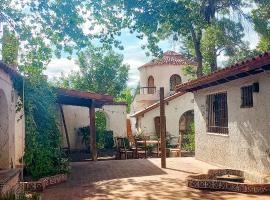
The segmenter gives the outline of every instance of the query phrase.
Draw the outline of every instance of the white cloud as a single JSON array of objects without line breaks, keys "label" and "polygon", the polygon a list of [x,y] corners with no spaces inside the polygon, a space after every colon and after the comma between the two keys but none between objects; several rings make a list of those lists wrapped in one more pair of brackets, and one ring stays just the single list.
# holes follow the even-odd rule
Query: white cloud
[{"label": "white cloud", "polygon": [[138,67],[144,64],[144,62],[135,58],[133,59],[128,59],[124,60],[124,64],[125,63],[130,65],[129,78],[128,82],[128,86],[134,88],[136,87],[139,81],[139,74]]},{"label": "white cloud", "polygon": [[49,79],[56,77],[60,77],[62,73],[63,74],[66,75],[70,73],[72,71],[78,71],[79,69],[79,67],[77,63],[76,65],[75,59],[70,59],[72,60],[65,58],[61,58],[59,59],[54,59],[50,62],[45,71],[45,74],[48,75]]}]

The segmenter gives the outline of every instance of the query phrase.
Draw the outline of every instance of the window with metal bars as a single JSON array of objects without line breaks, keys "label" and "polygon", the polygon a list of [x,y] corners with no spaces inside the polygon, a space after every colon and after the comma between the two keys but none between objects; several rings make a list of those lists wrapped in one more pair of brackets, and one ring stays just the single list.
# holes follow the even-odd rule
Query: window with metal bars
[{"label": "window with metal bars", "polygon": [[242,87],[241,90],[241,108],[248,108],[253,107],[253,85],[249,85],[249,86]]},{"label": "window with metal bars", "polygon": [[207,106],[208,114],[207,127],[207,131],[211,133],[224,134],[228,134],[228,115],[227,98],[227,94],[225,91],[224,93],[220,93],[212,94],[207,96]]}]

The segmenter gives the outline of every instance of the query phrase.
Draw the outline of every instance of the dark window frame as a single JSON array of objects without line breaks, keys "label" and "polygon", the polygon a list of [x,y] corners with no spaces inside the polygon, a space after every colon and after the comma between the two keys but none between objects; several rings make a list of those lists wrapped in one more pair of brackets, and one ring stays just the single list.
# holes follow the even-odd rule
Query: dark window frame
[{"label": "dark window frame", "polygon": [[173,74],[170,78],[170,91],[174,91],[175,90],[175,86],[182,83],[182,79],[180,75],[176,74]]},{"label": "dark window frame", "polygon": [[252,108],[254,104],[253,97],[253,85],[247,85],[249,86],[245,86],[241,87],[241,106],[239,107],[244,108]]},{"label": "dark window frame", "polygon": [[207,107],[207,132],[212,133],[227,135],[228,135],[228,111],[227,96],[227,92],[219,92],[221,93],[216,93],[207,95],[206,105]]}]

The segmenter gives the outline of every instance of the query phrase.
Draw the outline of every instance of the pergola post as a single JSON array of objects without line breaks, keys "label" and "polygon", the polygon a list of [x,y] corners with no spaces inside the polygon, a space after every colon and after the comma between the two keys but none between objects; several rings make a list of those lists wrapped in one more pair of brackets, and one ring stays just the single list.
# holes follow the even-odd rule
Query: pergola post
[{"label": "pergola post", "polygon": [[160,130],[161,148],[161,166],[162,168],[166,168],[166,126],[165,111],[164,94],[164,89],[162,86],[160,89]]},{"label": "pergola post", "polygon": [[70,155],[70,142],[67,128],[64,114],[63,107],[61,104],[59,104],[60,108],[61,115],[64,127],[65,133],[66,138],[68,147],[68,152]]},{"label": "pergola post", "polygon": [[95,107],[93,101],[91,105],[89,108],[90,125],[89,128],[90,126],[90,139],[91,151],[91,155],[92,161],[96,161],[97,159],[96,142],[96,136],[95,119]]}]

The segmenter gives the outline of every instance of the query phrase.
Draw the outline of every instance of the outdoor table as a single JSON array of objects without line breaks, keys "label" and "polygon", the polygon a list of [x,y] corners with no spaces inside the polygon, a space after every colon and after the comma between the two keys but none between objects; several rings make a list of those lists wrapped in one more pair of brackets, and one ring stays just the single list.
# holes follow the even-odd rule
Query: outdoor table
[{"label": "outdoor table", "polygon": [[136,143],[139,144],[145,144],[145,159],[147,156],[147,147],[146,149],[147,145],[152,144],[158,144],[161,142],[158,140],[137,140]]},{"label": "outdoor table", "polygon": [[161,142],[158,140],[138,140],[137,143],[142,144],[157,144]]}]

